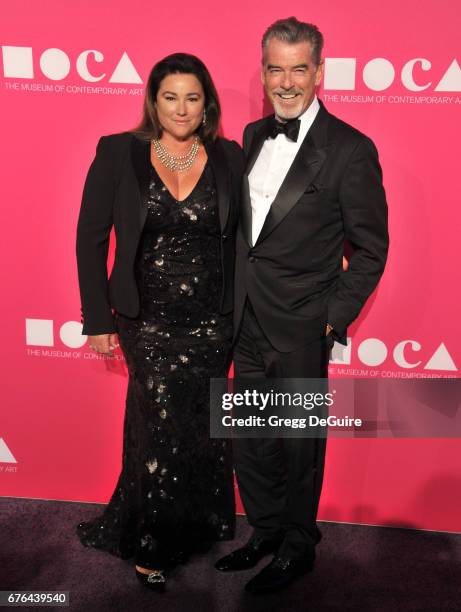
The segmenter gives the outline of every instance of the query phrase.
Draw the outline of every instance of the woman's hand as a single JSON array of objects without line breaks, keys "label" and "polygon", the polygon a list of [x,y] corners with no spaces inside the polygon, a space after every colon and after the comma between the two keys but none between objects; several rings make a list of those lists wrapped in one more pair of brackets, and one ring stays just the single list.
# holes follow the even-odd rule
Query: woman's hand
[{"label": "woman's hand", "polygon": [[101,334],[99,335],[88,336],[88,342],[91,349],[98,353],[110,355],[113,355],[112,351],[119,346],[117,336],[116,334]]}]

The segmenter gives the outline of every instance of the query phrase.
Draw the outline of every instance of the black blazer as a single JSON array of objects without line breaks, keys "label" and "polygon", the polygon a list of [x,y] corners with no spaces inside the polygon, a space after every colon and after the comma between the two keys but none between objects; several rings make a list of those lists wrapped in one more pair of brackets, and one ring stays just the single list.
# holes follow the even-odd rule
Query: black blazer
[{"label": "black blazer", "polygon": [[[356,318],[383,273],[388,251],[387,206],[377,151],[372,141],[362,133],[330,114],[320,101],[321,107],[270,209],[256,243],[252,245],[251,230],[251,206],[248,178],[268,133],[270,117],[249,124],[244,131],[244,146],[247,162],[243,183],[241,219],[237,239],[234,327],[236,335],[241,321],[245,300],[248,295],[259,322],[273,346],[281,352],[290,351],[324,334],[327,322],[334,327],[334,338],[345,344],[348,325]],[[347,271],[343,273],[342,260],[346,240],[354,251]]]},{"label": "black blazer", "polygon": [[[116,332],[112,309],[126,316],[133,317],[138,316],[140,303],[134,271],[134,264],[140,238],[147,215],[146,198],[149,185],[150,153],[149,143],[129,132],[101,137],[97,146],[96,154],[86,177],[77,228],[76,249],[83,329],[81,334],[90,335]],[[234,141],[218,138],[214,143],[206,143],[205,147],[216,182],[221,232],[223,283],[220,307],[222,313],[231,312],[233,305],[233,284],[235,249],[235,234],[238,218],[240,188],[244,165],[244,157],[240,146]],[[113,225],[116,237],[116,248],[114,264],[109,280],[107,274],[107,260],[110,232]]]}]

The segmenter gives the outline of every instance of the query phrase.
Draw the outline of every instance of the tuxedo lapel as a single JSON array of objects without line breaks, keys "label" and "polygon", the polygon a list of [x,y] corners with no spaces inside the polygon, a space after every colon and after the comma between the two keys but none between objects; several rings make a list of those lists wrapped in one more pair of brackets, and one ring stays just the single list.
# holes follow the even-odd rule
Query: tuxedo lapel
[{"label": "tuxedo lapel", "polygon": [[228,164],[227,159],[222,147],[216,140],[215,142],[206,143],[205,147],[210,165],[214,174],[217,192],[219,216],[221,231],[223,233],[227,223],[230,207],[230,190]]},{"label": "tuxedo lapel", "polygon": [[250,193],[249,186],[248,175],[245,173],[243,176],[242,184],[241,205],[241,226],[243,235],[246,241],[250,247],[254,246],[252,245],[252,213]]},{"label": "tuxedo lapel", "polygon": [[267,215],[256,243],[257,244],[264,240],[279,224],[295,205],[303,193],[315,179],[327,157],[327,134],[328,114],[322,105],[299,150],[275,198]]},{"label": "tuxedo lapel", "polygon": [[139,191],[139,203],[140,225],[141,229],[143,228],[147,214],[147,200],[150,178],[150,143],[139,138],[133,135],[131,146],[131,159],[137,180]]}]

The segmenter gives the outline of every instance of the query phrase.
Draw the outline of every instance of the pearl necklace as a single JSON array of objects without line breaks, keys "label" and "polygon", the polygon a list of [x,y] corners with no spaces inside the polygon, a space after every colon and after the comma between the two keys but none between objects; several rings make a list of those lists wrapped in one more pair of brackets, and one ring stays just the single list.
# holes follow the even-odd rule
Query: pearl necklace
[{"label": "pearl necklace", "polygon": [[195,136],[194,141],[189,152],[186,155],[174,156],[169,153],[159,139],[152,139],[152,143],[154,147],[156,155],[162,164],[172,171],[176,171],[181,172],[189,170],[192,166],[194,162],[199,149],[199,140],[198,136]]}]

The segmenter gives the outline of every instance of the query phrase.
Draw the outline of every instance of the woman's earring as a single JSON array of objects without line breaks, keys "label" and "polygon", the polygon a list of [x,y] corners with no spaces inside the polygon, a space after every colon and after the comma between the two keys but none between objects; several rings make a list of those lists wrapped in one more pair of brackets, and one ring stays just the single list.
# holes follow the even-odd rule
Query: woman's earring
[{"label": "woman's earring", "polygon": [[206,111],[204,108],[202,123],[202,125],[205,125],[206,123]]}]

